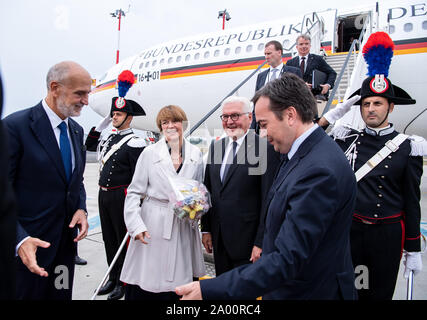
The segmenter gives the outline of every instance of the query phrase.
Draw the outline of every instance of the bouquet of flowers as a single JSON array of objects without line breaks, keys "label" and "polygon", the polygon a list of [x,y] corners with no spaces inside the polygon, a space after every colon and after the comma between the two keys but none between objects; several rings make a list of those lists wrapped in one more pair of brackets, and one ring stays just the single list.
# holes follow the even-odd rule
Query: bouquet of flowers
[{"label": "bouquet of flowers", "polygon": [[211,206],[210,194],[204,184],[195,180],[182,177],[169,177],[170,182],[174,192],[170,196],[170,200],[174,213],[179,219],[188,220],[193,228],[196,228],[201,217],[208,211]]}]

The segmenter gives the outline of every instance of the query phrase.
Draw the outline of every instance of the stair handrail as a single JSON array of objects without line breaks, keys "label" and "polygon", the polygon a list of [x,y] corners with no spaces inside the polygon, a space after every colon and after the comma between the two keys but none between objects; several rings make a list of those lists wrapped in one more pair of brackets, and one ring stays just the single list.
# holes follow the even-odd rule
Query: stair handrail
[{"label": "stair handrail", "polygon": [[[353,53],[353,50],[356,51],[356,44],[358,44],[360,50],[363,40],[363,38],[367,30],[368,23],[370,24],[371,18],[370,20],[370,15],[366,15],[367,19],[364,23],[364,25],[358,39],[353,40],[352,44],[346,57],[345,61],[335,82],[334,87],[329,98],[325,107],[322,113],[322,117],[326,112],[328,112],[333,101],[344,73],[347,69],[350,58]],[[363,53],[359,50],[359,55]]]},{"label": "stair handrail", "polygon": [[214,113],[221,105],[224,100],[235,93],[237,91],[254,75],[268,62],[266,61],[265,61],[260,65],[247,77],[241,82],[227,95],[214,107],[200,120],[185,134],[186,139],[189,136],[196,130]]}]

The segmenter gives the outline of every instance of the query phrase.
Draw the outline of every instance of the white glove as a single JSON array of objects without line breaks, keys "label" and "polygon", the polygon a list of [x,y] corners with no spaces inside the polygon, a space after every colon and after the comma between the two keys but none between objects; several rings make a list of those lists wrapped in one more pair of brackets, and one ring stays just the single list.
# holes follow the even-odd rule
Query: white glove
[{"label": "white glove", "polygon": [[111,119],[110,114],[108,114],[105,118],[101,120],[97,126],[95,127],[95,131],[100,132],[107,128],[110,124],[112,120],[112,117]]},{"label": "white glove", "polygon": [[405,250],[404,255],[403,263],[405,267],[404,273],[404,277],[407,279],[409,277],[410,271],[414,271],[414,276],[422,270],[422,265],[421,252],[406,252]]},{"label": "white glove", "polygon": [[339,104],[333,109],[329,111],[323,116],[330,124],[334,124],[335,122],[336,121],[344,116],[356,102],[360,99],[360,95],[355,95],[355,96],[349,99],[344,102]]}]

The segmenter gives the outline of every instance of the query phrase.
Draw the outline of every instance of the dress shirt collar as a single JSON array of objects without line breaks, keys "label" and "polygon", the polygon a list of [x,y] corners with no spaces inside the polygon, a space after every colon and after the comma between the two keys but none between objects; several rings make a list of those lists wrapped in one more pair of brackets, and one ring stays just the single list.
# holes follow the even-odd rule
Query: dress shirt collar
[{"label": "dress shirt collar", "polygon": [[278,71],[277,77],[278,76],[279,76],[281,71],[283,67],[283,63],[280,63],[279,65],[273,68],[274,67],[270,66],[269,71],[270,74],[272,74],[273,69],[279,70]]},{"label": "dress shirt collar", "polygon": [[310,134],[316,130],[319,126],[316,124],[314,124],[311,128],[307,130],[294,141],[290,150],[287,155],[288,155],[288,159],[291,160],[291,159],[297,151],[300,146]]},{"label": "dress shirt collar", "polygon": [[307,55],[303,56],[299,56],[299,62],[301,63],[302,60],[300,59],[303,57],[305,57],[305,63],[307,63],[309,55],[308,53]]},{"label": "dress shirt collar", "polygon": [[67,118],[64,120],[62,120],[48,105],[44,98],[42,101],[42,105],[48,117],[51,124],[54,129],[58,127],[59,124],[63,121],[67,124],[67,128],[68,126],[68,118]]}]

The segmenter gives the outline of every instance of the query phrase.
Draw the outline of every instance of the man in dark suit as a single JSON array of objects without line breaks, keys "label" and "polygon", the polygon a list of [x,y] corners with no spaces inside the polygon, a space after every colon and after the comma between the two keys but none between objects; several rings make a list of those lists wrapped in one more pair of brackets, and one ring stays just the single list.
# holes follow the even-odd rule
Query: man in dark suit
[{"label": "man in dark suit", "polygon": [[316,102],[304,82],[294,75],[286,74],[282,79],[269,83],[255,95],[256,111],[260,127],[267,129],[268,139],[277,151],[283,154],[283,161],[267,197],[266,206],[267,211],[262,256],[255,264],[236,268],[216,278],[191,283],[176,289],[177,294],[184,295],[184,299],[251,299],[262,295],[264,299],[355,299],[354,272],[351,258],[349,237],[356,190],[356,181],[348,162],[338,147],[313,120],[316,106]]},{"label": "man in dark suit", "polygon": [[[83,145],[83,128],[69,117],[79,116],[82,108],[88,104],[88,95],[91,89],[91,78],[88,72],[77,63],[66,61],[54,65],[47,74],[47,97],[34,107],[15,112],[4,119],[4,123],[9,133],[10,179],[17,199],[18,213],[16,248],[18,254],[16,283],[17,299],[60,299],[71,300],[76,250],[76,243],[87,235],[88,226],[86,208],[86,195],[83,183],[83,174],[85,166],[86,151]],[[77,227],[81,230],[77,235]]]},{"label": "man in dark suit", "polygon": [[275,170],[279,160],[278,155],[268,143],[253,132],[249,127],[252,119],[251,104],[247,98],[239,97],[230,97],[223,101],[221,120],[227,137],[211,144],[205,175],[205,184],[211,194],[212,207],[206,215],[202,217],[202,239],[206,250],[210,253],[213,247],[216,274],[219,275],[235,267],[257,261],[261,254],[263,234],[263,220],[260,215],[263,200],[270,187]]},{"label": "man in dark suit", "polygon": [[[323,99],[327,100],[329,90],[333,88],[337,74],[329,65],[322,56],[310,53],[311,43],[311,39],[309,35],[299,35],[296,41],[296,47],[299,55],[295,57],[287,62],[287,66],[291,66],[299,68],[303,74],[303,78],[307,85],[312,91],[313,95],[317,96],[317,98],[321,97]],[[312,76],[314,70],[318,70],[326,74],[326,80],[324,84],[320,84],[321,90],[316,88],[312,88]]]},{"label": "man in dark suit", "polygon": [[[0,119],[0,150],[3,150],[0,154],[0,178],[0,188],[1,192],[0,201],[0,274],[3,275],[0,284],[0,300],[13,300],[15,297],[15,259],[14,259],[16,232],[16,206],[12,188],[8,176],[9,163],[7,150],[8,150],[6,133],[2,122]],[[0,78],[0,117],[2,113],[3,95],[1,77]]]},{"label": "man in dark suit", "polygon": [[[255,91],[257,91],[270,81],[281,77],[285,73],[289,72],[297,75],[302,78],[303,76],[299,68],[283,64],[282,59],[283,52],[283,48],[280,42],[274,40],[266,43],[264,52],[267,63],[270,67],[266,70],[258,74],[257,78]],[[251,129],[256,129],[258,134],[258,130],[256,125],[255,108],[252,113],[252,118]]]}]

